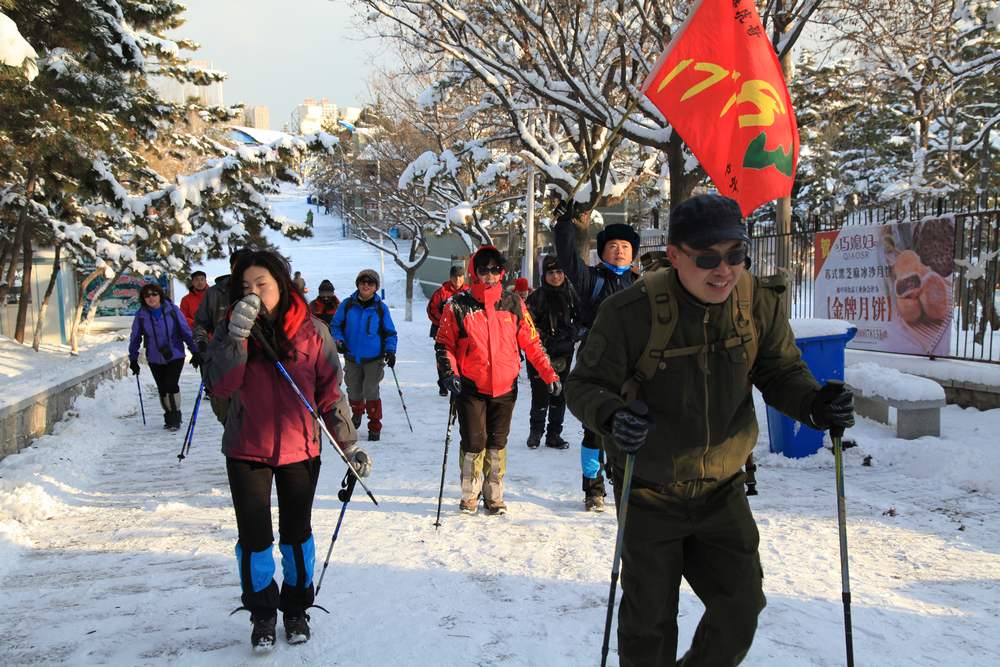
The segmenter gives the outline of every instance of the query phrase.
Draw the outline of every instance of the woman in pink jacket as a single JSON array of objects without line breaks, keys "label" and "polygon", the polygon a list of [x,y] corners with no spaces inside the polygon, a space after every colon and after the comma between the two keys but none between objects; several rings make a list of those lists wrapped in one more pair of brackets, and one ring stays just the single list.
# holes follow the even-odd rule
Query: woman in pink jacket
[{"label": "woman in pink jacket", "polygon": [[[277,609],[281,609],[287,642],[304,643],[310,635],[306,611],[314,600],[313,576],[315,549],[311,528],[311,510],[320,468],[321,429],[250,333],[256,325],[362,477],[369,474],[372,460],[358,446],[346,399],[340,388],[343,374],[335,345],[324,323],[311,315],[303,297],[293,285],[285,260],[269,251],[256,251],[243,256],[236,266],[230,284],[231,308],[228,319],[217,328],[204,360],[204,379],[212,395],[231,400],[222,441],[239,534],[236,553],[239,565],[243,608],[250,610],[253,626],[251,642],[255,650],[269,650],[275,643]],[[270,505],[272,479],[277,488],[283,581],[280,591],[273,578],[275,570]]]}]

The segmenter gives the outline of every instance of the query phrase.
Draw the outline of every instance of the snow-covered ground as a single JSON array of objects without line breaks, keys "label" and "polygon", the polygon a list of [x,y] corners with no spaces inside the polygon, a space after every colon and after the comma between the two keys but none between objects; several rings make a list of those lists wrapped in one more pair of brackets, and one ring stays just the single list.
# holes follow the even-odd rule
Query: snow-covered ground
[{"label": "snow-covered ground", "polygon": [[[227,616],[240,602],[233,547],[237,536],[219,443],[222,430],[206,407],[200,416],[190,456],[178,464],[182,434],[159,429],[157,407],[148,427],[141,426],[134,381],[104,385],[93,399],[79,398],[75,414],[25,451],[0,462],[0,587],[4,619],[0,627],[0,664],[223,665],[253,664],[432,665],[586,665],[598,662],[616,524],[613,514],[582,513],[578,451],[527,450],[528,389],[523,383],[511,432],[506,518],[458,514],[457,432],[448,465],[442,528],[433,528],[446,422],[446,399],[437,396],[431,340],[418,302],[414,323],[402,322],[402,273],[387,265],[387,294],[400,335],[398,373],[415,430],[409,433],[391,377],[382,384],[386,416],[382,442],[366,446],[376,465],[369,483],[381,503],[376,508],[359,493],[349,507],[318,602],[332,613],[312,612],[314,638],[302,647],[280,644],[271,656],[250,658],[247,615]],[[864,419],[847,434],[860,445],[845,452],[855,649],[858,665],[994,665],[1000,650],[1000,452],[996,446],[1000,411],[980,412],[949,406],[942,411],[942,438],[896,441],[892,428]],[[747,665],[843,665],[843,633],[833,460],[827,450],[799,461],[768,454],[764,414],[760,410],[759,495],[751,500],[759,524],[768,603]],[[282,245],[313,290],[326,277],[347,297],[358,269],[379,266],[376,252],[356,241],[342,240],[338,222],[317,214],[315,238]],[[313,514],[320,560],[324,555],[341,506],[336,497],[344,468],[327,455]],[[685,585],[680,608],[681,647],[687,645],[702,607]],[[304,191],[278,197],[278,209],[290,217],[304,217]],[[197,386],[197,375],[187,368],[181,381],[187,415]],[[157,404],[152,378],[143,373],[147,409]],[[578,443],[580,425],[569,416],[566,437]]]}]

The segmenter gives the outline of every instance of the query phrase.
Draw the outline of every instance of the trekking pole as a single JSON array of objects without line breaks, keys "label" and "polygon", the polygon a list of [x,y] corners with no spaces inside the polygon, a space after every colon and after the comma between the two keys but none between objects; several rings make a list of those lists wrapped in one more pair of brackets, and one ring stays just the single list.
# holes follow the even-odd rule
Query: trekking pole
[{"label": "trekking pole", "polygon": [[453,395],[450,400],[449,409],[449,416],[444,447],[444,453],[442,467],[437,510],[437,516],[434,525],[436,529],[441,526],[440,519],[443,497],[443,491],[448,453],[453,425],[457,415],[457,404]]},{"label": "trekking pole", "polygon": [[[338,499],[342,501],[342,505],[336,526],[330,542],[319,580],[316,587],[314,598],[318,596],[322,585],[323,579],[327,570],[334,545],[337,539],[348,504],[351,500],[356,483],[356,477],[346,473],[341,483],[341,488],[338,494]],[[317,605],[313,605],[325,611],[328,611]]]},{"label": "trekking pole", "polygon": [[144,410],[144,406],[140,382],[138,373],[136,376],[137,386],[138,392],[143,424],[146,425],[146,419]]},{"label": "trekking pole", "polygon": [[[839,537],[842,585],[842,596],[844,613],[846,652],[848,667],[853,667],[854,663],[851,609],[851,601],[846,524],[846,504],[844,484],[842,450],[842,438],[844,431],[843,426],[833,426],[829,429],[834,452],[835,461]],[[833,395],[839,394],[844,383],[840,381],[828,381],[821,390]]]},{"label": "trekking pole", "polygon": [[[610,634],[617,588],[620,572],[620,563],[623,539],[625,529],[629,499],[634,469],[635,452],[626,453],[624,480],[621,496],[621,504],[618,514],[618,527],[614,553],[611,580],[602,647],[601,667],[606,666],[609,649]],[[644,402],[637,400],[632,400],[626,408],[635,415],[645,417],[648,413],[648,408]]]},{"label": "trekking pole", "polygon": [[377,507],[378,503],[371,491],[360,477],[342,449],[312,405],[304,395],[278,358],[274,351],[261,333],[258,326],[254,324],[252,330],[252,334],[276,368],[289,384],[295,393],[322,430],[342,460],[347,466],[348,474],[352,475],[363,488],[368,496]]},{"label": "trekking pole", "polygon": [[756,489],[757,483],[755,474],[757,470],[757,466],[752,453],[750,453],[745,463],[746,481],[746,496],[754,496],[758,495],[757,488]]},{"label": "trekking pole", "polygon": [[408,412],[398,379],[398,377],[393,367],[389,367],[392,372],[399,395],[403,409],[405,415],[407,420],[410,431],[413,432],[412,424],[409,417]]},{"label": "trekking pole", "polygon": [[181,450],[177,457],[179,461],[183,460],[190,448],[191,443],[193,440],[193,432],[196,423],[200,405],[204,391],[204,381],[202,381],[199,388],[194,405],[192,415],[187,430],[184,441],[182,444]]}]

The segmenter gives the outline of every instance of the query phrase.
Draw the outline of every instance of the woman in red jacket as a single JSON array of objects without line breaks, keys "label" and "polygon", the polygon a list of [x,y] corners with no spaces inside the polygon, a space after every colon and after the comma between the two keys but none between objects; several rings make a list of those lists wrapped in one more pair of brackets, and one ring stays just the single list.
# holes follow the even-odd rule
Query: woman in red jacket
[{"label": "woman in red jacket", "polygon": [[452,392],[461,435],[461,511],[476,513],[480,492],[489,514],[502,514],[507,512],[503,497],[503,480],[506,464],[506,443],[515,400],[521,349],[555,396],[561,392],[561,384],[542,345],[530,315],[520,297],[502,290],[505,259],[494,246],[482,246],[469,260],[471,289],[454,295],[444,307],[436,339],[438,366],[442,374],[440,385]]},{"label": "woman in red jacket", "polygon": [[[324,323],[309,314],[305,301],[293,285],[285,261],[271,252],[259,251],[246,254],[236,265],[230,285],[230,314],[217,328],[206,353],[204,381],[213,395],[231,400],[222,441],[239,534],[236,552],[241,579],[243,608],[250,610],[253,628],[250,642],[257,651],[274,646],[277,609],[281,608],[287,642],[300,644],[309,638],[307,609],[314,601],[313,574],[315,547],[311,529],[311,510],[320,468],[320,428],[250,332],[256,326],[362,476],[369,475],[372,460],[358,446],[346,399],[340,389],[343,373],[334,343]],[[272,479],[277,488],[283,580],[280,592],[273,578],[275,568],[270,507]]]}]

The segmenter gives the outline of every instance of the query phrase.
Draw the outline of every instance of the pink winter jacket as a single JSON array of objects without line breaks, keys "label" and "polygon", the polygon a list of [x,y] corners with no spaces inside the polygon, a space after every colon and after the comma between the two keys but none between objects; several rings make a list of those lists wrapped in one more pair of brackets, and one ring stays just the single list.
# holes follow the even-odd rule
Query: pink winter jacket
[{"label": "pink winter jacket", "polygon": [[[230,398],[221,451],[228,457],[280,466],[319,456],[321,430],[288,382],[261,352],[256,352],[248,364],[247,340],[237,341],[228,336],[228,320],[217,327],[204,359],[204,381],[211,395]],[[335,345],[326,326],[317,317],[307,316],[291,339],[297,355],[283,365],[302,392],[321,416],[342,449],[347,449],[357,441],[357,435],[350,418],[350,409],[345,395],[340,389],[343,373]]]}]

